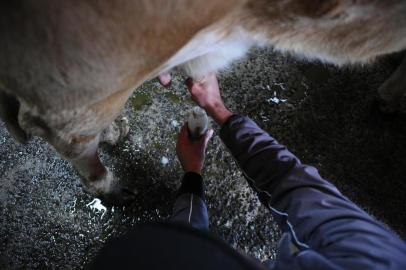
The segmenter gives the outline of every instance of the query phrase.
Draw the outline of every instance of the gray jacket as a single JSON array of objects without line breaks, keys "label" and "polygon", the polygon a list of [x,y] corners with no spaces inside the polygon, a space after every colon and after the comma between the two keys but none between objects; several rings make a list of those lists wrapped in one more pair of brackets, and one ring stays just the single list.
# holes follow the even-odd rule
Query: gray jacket
[{"label": "gray jacket", "polygon": [[385,226],[371,217],[338,191],[336,187],[322,178],[314,167],[302,164],[299,159],[261,129],[249,117],[234,115],[225,124],[221,130],[221,137],[243,172],[252,188],[256,191],[261,201],[272,213],[284,232],[276,260],[268,265],[274,269],[406,269],[406,244]]}]

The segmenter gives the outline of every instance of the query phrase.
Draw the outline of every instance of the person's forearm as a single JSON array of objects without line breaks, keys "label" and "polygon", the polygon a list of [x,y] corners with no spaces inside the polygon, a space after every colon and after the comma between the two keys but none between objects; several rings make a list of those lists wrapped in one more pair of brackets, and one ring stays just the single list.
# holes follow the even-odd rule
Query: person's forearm
[{"label": "person's forearm", "polygon": [[[325,252],[324,255],[349,256],[361,256],[362,258],[355,262],[361,266],[370,265],[380,260],[379,256],[386,256],[389,261],[397,256],[406,256],[406,249],[404,243],[345,197],[331,184],[323,179],[314,167],[303,165],[293,154],[262,130],[249,118],[240,116],[231,116],[222,127],[221,136],[226,145],[243,171],[249,182],[257,192],[262,202],[273,211],[282,228],[292,226],[299,240],[316,250]],[[378,243],[375,245],[367,245],[370,241]],[[288,224],[284,221],[288,214]]]},{"label": "person's forearm", "polygon": [[221,126],[226,122],[229,117],[233,115],[232,112],[227,109],[223,104],[224,103],[220,103],[210,106],[212,107],[206,108],[207,113],[212,117],[215,122]]}]

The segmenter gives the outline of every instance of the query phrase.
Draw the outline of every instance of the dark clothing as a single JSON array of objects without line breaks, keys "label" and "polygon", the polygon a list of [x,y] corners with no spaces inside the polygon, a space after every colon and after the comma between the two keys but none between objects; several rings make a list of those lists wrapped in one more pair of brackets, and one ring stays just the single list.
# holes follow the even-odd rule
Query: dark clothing
[{"label": "dark clothing", "polygon": [[182,184],[177,193],[177,198],[174,204],[172,217],[169,219],[174,222],[184,223],[193,227],[197,229],[209,230],[209,223],[206,203],[205,202],[203,181],[202,177],[198,174],[191,172],[187,172],[184,176],[182,180]]},{"label": "dark clothing", "polygon": [[[406,244],[382,224],[375,220],[344,196],[330,183],[322,179],[314,167],[303,165],[296,157],[247,117],[235,115],[229,118],[221,130],[221,137],[243,172],[250,185],[258,195],[261,202],[268,208],[279,224],[283,232],[276,260],[266,264],[271,269],[358,269],[406,269]],[[189,173],[185,175],[175,203],[173,221],[185,223],[200,229],[208,229],[207,210],[202,193],[204,184],[198,175]],[[166,252],[176,253],[176,248],[186,245],[188,254],[201,249],[200,241],[180,240],[170,245]],[[216,259],[223,254],[219,249],[212,249],[211,256]],[[246,269],[251,269],[252,263],[244,254],[239,258],[249,265]],[[197,258],[194,269],[204,269],[203,264]],[[229,263],[212,269],[227,269]],[[200,258],[199,256],[187,255],[186,257]],[[225,261],[227,261],[232,257],[225,257]],[[203,257],[207,259],[207,253]],[[263,265],[256,268],[261,269]]]},{"label": "dark clothing", "polygon": [[406,269],[406,244],[382,224],[371,217],[339,192],[333,185],[322,178],[314,167],[304,165],[290,152],[248,118],[243,116],[231,116],[221,130],[221,138],[239,165],[248,181],[257,193],[262,203],[270,209],[285,234],[281,243],[281,247],[274,265],[274,269]]},{"label": "dark clothing", "polygon": [[[280,243],[280,249],[276,261],[271,266],[275,269],[406,269],[406,244],[382,224],[371,217],[339,192],[333,185],[322,178],[314,167],[301,164],[298,158],[281,145],[247,117],[234,115],[225,124],[221,130],[220,136],[242,170],[250,185],[257,193],[261,201],[271,212],[281,227],[284,234]],[[204,208],[203,215],[199,220],[206,220],[207,215],[206,208],[199,205],[203,200],[196,204],[195,209]],[[185,176],[184,181],[190,179]],[[183,208],[186,213],[189,211]]]},{"label": "dark clothing", "polygon": [[214,237],[206,230],[199,230],[185,224],[167,223],[152,223],[138,225],[124,235],[111,240],[103,247],[90,267],[90,269],[101,270],[109,270],[113,269],[126,270],[206,270],[267,270],[258,260],[242,255],[232,248],[222,240]]}]

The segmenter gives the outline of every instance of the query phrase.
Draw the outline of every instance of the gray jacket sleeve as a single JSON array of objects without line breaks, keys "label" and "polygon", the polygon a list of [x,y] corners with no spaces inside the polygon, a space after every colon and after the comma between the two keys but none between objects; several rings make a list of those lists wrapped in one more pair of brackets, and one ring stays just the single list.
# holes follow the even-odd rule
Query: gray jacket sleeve
[{"label": "gray jacket sleeve", "polygon": [[193,172],[186,172],[183,177],[181,185],[177,193],[175,202],[173,208],[173,213],[170,221],[174,222],[178,222],[182,223],[187,224],[197,229],[208,230],[209,228],[208,212],[205,200],[204,191],[205,187],[201,175]]},{"label": "gray jacket sleeve", "polygon": [[222,128],[221,135],[224,143],[230,151],[252,187],[257,193],[262,203],[270,209],[284,232],[283,241],[291,241],[288,254],[278,254],[280,261],[287,257],[291,267],[301,269],[406,269],[406,244],[381,223],[375,220],[339,192],[335,186],[323,179],[315,168],[301,163],[299,159],[261,129],[251,120],[247,117],[234,115],[228,119]]}]

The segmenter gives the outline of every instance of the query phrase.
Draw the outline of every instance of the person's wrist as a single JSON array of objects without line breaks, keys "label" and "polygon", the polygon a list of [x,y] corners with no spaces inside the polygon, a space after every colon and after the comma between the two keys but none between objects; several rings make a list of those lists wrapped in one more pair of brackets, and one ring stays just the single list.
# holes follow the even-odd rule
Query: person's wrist
[{"label": "person's wrist", "polygon": [[194,173],[200,175],[201,175],[201,170],[185,170],[184,172],[185,174],[190,173]]},{"label": "person's wrist", "polygon": [[187,166],[189,167],[185,167],[184,170],[185,173],[191,172],[199,174],[201,174],[201,170],[200,166]]},{"label": "person's wrist", "polygon": [[221,103],[222,104],[216,104],[212,106],[211,106],[207,109],[207,113],[213,118],[215,122],[222,126],[232,114],[233,113],[229,110]]}]

